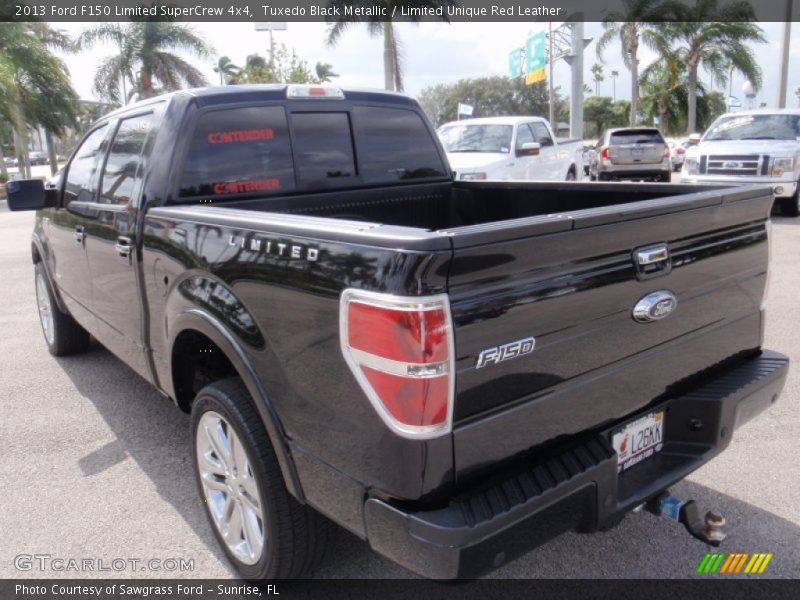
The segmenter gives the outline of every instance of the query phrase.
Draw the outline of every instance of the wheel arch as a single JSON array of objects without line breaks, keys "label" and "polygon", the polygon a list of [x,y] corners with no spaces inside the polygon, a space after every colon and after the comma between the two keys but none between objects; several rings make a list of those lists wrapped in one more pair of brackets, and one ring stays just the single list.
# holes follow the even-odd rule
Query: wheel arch
[{"label": "wheel arch", "polygon": [[58,287],[55,283],[48,261],[43,259],[46,255],[44,248],[44,244],[38,235],[34,234],[31,241],[31,255],[33,265],[41,264],[45,272],[48,284],[56,302],[58,309],[65,314],[69,314],[63,301]]},{"label": "wheel arch", "polygon": [[[254,402],[276,454],[287,488],[298,501],[305,502],[300,481],[287,442],[286,434],[270,397],[243,347],[229,330],[216,317],[196,308],[189,308],[179,315],[172,324],[169,345],[169,381],[166,387],[171,396],[182,410],[187,411],[191,408],[191,398],[187,403],[187,392],[184,379],[189,375],[180,371],[185,368],[187,359],[192,361],[192,355],[185,352],[188,343],[194,350],[207,349],[211,356],[218,351],[221,356],[212,358],[221,369],[218,376],[207,382],[223,379],[228,376],[240,377]],[[229,365],[229,371],[224,368],[225,364]]]}]

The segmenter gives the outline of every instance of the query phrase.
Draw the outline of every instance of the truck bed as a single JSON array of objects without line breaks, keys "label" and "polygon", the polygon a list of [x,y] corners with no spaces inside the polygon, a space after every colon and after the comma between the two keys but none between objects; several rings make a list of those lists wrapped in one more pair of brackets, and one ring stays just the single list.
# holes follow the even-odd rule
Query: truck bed
[{"label": "truck bed", "polygon": [[[613,423],[668,395],[674,382],[692,378],[725,361],[757,352],[762,335],[761,299],[765,284],[768,252],[766,222],[772,201],[770,190],[761,187],[731,188],[655,184],[489,183],[412,186],[231,202],[221,206],[167,207],[152,210],[147,217],[214,229],[207,245],[264,234],[320,244],[320,264],[306,265],[303,277],[269,291],[280,272],[271,262],[252,253],[197,248],[196,253],[220,257],[208,267],[237,291],[247,288],[256,322],[269,294],[291,303],[292,291],[315,290],[329,300],[304,312],[294,331],[307,319],[324,326],[318,331],[298,334],[306,349],[304,360],[282,365],[315,420],[335,406],[359,405],[360,392],[343,384],[336,399],[307,385],[309,365],[328,365],[338,353],[338,295],[348,286],[402,295],[448,292],[454,321],[457,377],[452,445],[456,481],[467,481],[495,464],[545,443]],[[636,302],[654,290],[670,290],[680,306],[668,320],[642,324],[630,317]],[[536,351],[514,360],[476,370],[476,359],[485,349],[534,336]],[[636,273],[635,250],[662,243],[670,253],[669,269],[649,277]],[[350,444],[328,432],[318,440],[303,439],[304,446],[322,455]],[[287,329],[274,313],[264,313],[260,327],[267,337]],[[425,468],[422,489],[436,488],[437,469]],[[317,374],[343,382],[352,379],[342,361],[340,374]],[[431,462],[443,449],[439,440],[428,442]],[[341,271],[338,265],[359,265],[356,273]],[[247,269],[230,270],[236,261],[246,261]],[[275,338],[274,347],[285,347],[288,341]],[[359,408],[352,418],[364,418]]]}]

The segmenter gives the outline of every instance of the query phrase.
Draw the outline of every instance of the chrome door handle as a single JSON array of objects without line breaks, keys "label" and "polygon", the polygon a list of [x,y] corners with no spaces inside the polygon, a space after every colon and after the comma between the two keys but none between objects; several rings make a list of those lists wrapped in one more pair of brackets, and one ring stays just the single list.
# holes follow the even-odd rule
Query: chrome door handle
[{"label": "chrome door handle", "polygon": [[74,239],[77,243],[82,244],[84,240],[85,234],[83,226],[76,226],[73,232]]},{"label": "chrome door handle", "polygon": [[120,236],[116,241],[115,248],[119,255],[123,257],[129,258],[132,247],[130,238]]}]

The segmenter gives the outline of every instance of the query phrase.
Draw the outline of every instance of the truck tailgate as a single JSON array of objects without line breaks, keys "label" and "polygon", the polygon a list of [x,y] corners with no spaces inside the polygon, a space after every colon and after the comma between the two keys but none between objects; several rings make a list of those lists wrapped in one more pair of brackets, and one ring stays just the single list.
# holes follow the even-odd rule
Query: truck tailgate
[{"label": "truck tailgate", "polygon": [[[768,261],[767,219],[773,198],[765,187],[696,192],[678,196],[450,230],[455,252],[448,283],[455,329],[457,368],[454,438],[455,473],[461,480],[487,466],[554,439],[605,426],[673,393],[675,384],[732,357],[759,349],[762,331],[761,307]],[[665,319],[639,323],[631,314],[639,300],[658,290],[672,293],[678,304]],[[652,257],[663,246],[670,256],[643,267],[639,255]],[[536,340],[503,352],[501,346],[530,338]]]}]

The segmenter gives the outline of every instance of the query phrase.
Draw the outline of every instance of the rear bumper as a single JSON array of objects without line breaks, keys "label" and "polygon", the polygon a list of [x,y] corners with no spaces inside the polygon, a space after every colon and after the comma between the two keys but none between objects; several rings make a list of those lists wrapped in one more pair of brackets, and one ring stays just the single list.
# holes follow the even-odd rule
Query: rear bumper
[{"label": "rear bumper", "polygon": [[435,579],[472,578],[492,570],[563,532],[577,529],[589,531],[612,527],[630,510],[675,483],[722,451],[730,442],[732,432],[771,405],[783,388],[788,370],[788,357],[766,350],[761,354],[722,371],[689,392],[641,412],[662,408],[666,411],[665,443],[662,451],[618,476],[616,455],[609,442],[610,432],[619,425],[588,434],[565,445],[535,454],[489,480],[452,498],[446,506],[437,510],[416,511],[373,498],[366,501],[364,516],[367,537],[373,549],[418,574]]},{"label": "rear bumper", "polygon": [[604,178],[617,179],[632,179],[653,178],[671,174],[672,164],[670,159],[664,159],[660,163],[630,164],[615,164],[610,162],[598,161],[596,167],[596,174]]}]

